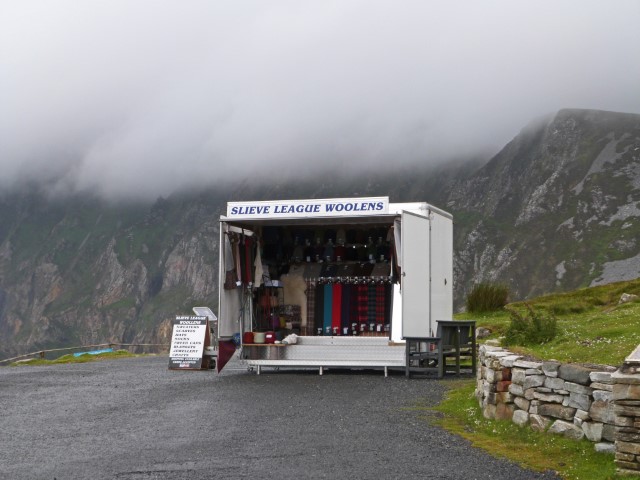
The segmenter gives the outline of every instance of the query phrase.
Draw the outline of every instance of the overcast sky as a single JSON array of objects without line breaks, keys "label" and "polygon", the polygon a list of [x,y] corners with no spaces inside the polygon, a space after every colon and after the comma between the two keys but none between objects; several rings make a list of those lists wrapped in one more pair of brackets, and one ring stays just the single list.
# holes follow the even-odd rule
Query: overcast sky
[{"label": "overcast sky", "polygon": [[59,190],[91,190],[118,197],[166,195],[177,189],[247,176],[261,178],[282,171],[303,175],[324,163],[377,168],[382,163],[439,162],[485,150],[496,152],[534,118],[566,107],[601,109],[640,113],[640,1],[429,1],[321,0],[315,1],[117,0],[0,0],[0,188],[11,188],[33,178],[48,181]]}]

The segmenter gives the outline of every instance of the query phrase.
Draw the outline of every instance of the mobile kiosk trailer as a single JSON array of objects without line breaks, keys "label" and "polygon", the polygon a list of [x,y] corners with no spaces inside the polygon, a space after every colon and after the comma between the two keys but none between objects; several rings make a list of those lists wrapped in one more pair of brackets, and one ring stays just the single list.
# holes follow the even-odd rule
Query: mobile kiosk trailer
[{"label": "mobile kiosk trailer", "polygon": [[405,338],[433,337],[437,320],[452,319],[453,230],[451,214],[425,203],[389,203],[388,197],[350,198],[241,202],[228,202],[226,215],[220,217],[219,290],[219,305],[216,337],[221,340],[234,338],[241,343],[239,356],[245,364],[259,374],[264,367],[287,368],[317,368],[322,375],[324,368],[384,368],[405,368]]}]

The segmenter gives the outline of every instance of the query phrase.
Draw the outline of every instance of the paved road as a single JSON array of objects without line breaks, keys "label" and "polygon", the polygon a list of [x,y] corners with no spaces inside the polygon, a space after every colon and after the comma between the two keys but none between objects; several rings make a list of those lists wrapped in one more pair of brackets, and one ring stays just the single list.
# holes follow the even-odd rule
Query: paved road
[{"label": "paved road", "polygon": [[399,374],[384,378],[381,372],[358,373],[326,372],[324,376],[305,372],[252,374],[241,368],[225,370],[221,376],[209,371],[195,372],[169,371],[167,357],[148,357],[63,366],[0,368],[0,479],[54,479],[61,480],[117,479],[121,480],[176,479],[295,478],[365,479],[418,478],[443,479],[515,479],[555,478],[549,474],[535,474],[473,448],[465,441],[427,423],[419,417],[424,414],[410,407],[420,404],[435,405],[442,396],[443,386],[432,380],[407,380]]}]

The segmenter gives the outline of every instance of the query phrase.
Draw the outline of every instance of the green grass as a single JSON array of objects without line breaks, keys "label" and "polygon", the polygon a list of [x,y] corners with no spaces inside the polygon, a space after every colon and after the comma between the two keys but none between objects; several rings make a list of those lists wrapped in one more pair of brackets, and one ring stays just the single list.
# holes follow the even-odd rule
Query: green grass
[{"label": "green grass", "polygon": [[[593,443],[586,440],[577,442],[560,436],[534,432],[528,428],[521,428],[511,422],[485,419],[474,396],[475,380],[445,382],[449,388],[445,399],[436,409],[423,409],[429,414],[425,417],[448,430],[469,440],[473,446],[483,449],[495,456],[509,459],[527,468],[538,471],[553,470],[566,479],[593,480],[632,478],[616,475],[613,455],[595,453]],[[555,315],[558,321],[558,335],[551,342],[541,345],[509,347],[514,352],[535,356],[540,359],[555,359],[563,362],[592,363],[618,365],[640,344],[640,300],[618,306],[618,301],[623,293],[640,295],[640,278],[567,293],[548,295],[527,301],[536,311]],[[467,313],[456,315],[457,319],[476,319],[478,327],[487,327],[493,332],[490,338],[502,337],[510,324],[510,315],[507,310],[487,313]],[[506,307],[522,313],[526,312],[525,302],[515,302]]]},{"label": "green grass", "polygon": [[107,360],[117,358],[123,358],[138,357],[142,355],[138,354],[133,354],[125,350],[118,350],[113,352],[108,352],[95,355],[90,355],[88,354],[76,357],[72,354],[67,354],[52,360],[35,358],[28,361],[15,362],[10,364],[10,366],[37,366],[48,365],[67,364],[86,363],[103,360]]},{"label": "green grass", "polygon": [[[514,351],[534,356],[541,359],[553,359],[564,362],[585,363],[597,363],[618,366],[640,343],[640,300],[618,306],[618,301],[623,292],[640,295],[640,279],[631,281],[619,282],[597,287],[583,289],[572,292],[545,296],[526,301],[536,310],[555,315],[558,321],[558,334],[551,342],[539,345],[509,347]],[[510,314],[504,310],[499,312],[476,314],[465,313],[456,315],[456,319],[473,319],[477,321],[477,326],[489,328],[492,332],[491,338],[496,338],[504,335],[510,323]],[[525,313],[526,309],[523,302],[515,302],[506,307]]]},{"label": "green grass", "polygon": [[509,421],[488,420],[483,417],[474,394],[475,380],[446,381],[449,389],[443,402],[435,408],[417,407],[426,412],[425,418],[430,422],[434,423],[470,441],[473,446],[487,451],[494,456],[508,459],[528,469],[536,471],[556,471],[563,479],[574,480],[598,480],[626,478],[615,474],[614,456],[595,452],[593,444],[587,440],[577,441],[567,439],[561,436],[535,432],[527,427],[519,427]]}]

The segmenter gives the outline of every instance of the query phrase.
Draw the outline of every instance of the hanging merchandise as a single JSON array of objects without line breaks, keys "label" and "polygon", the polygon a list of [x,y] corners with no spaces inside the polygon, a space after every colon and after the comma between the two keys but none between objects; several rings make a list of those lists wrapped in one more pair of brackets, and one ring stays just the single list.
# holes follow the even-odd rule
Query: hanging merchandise
[{"label": "hanging merchandise", "polygon": [[342,290],[342,285],[338,283],[332,284],[332,320],[331,324],[332,330],[333,335],[339,335],[341,330],[341,326]]},{"label": "hanging merchandise", "polygon": [[324,300],[323,305],[324,309],[323,314],[323,323],[324,331],[323,329],[325,335],[332,335],[332,318],[333,296],[333,286],[330,284],[326,284],[323,286],[324,290]]}]

